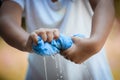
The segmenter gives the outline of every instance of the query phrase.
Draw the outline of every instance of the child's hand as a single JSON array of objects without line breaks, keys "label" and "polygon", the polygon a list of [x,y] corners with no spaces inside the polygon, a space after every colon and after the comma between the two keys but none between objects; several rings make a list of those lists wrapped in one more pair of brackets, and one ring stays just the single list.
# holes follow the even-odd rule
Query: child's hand
[{"label": "child's hand", "polygon": [[73,37],[73,40],[74,44],[72,45],[73,46],[68,49],[60,53],[65,57],[65,58],[72,61],[76,63],[81,63],[96,53],[102,48],[100,47],[99,46],[99,45],[96,40],[94,40],[86,38],[81,39],[77,37]]},{"label": "child's hand", "polygon": [[50,42],[54,39],[58,39],[59,37],[59,30],[57,29],[51,29],[45,28],[41,28],[37,30],[36,30],[30,34],[28,39],[25,45],[25,47],[26,51],[27,51],[31,52],[32,50],[32,44],[35,44],[36,45],[38,41],[37,36],[40,36],[43,40],[44,41]]}]

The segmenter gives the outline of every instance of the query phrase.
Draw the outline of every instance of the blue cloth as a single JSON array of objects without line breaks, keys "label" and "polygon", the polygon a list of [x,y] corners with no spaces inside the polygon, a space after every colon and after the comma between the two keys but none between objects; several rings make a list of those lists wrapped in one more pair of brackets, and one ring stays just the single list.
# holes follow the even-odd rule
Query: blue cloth
[{"label": "blue cloth", "polygon": [[[38,36],[38,41],[37,45],[32,44],[34,45],[32,47],[34,52],[42,56],[47,56],[54,55],[61,52],[59,51],[61,50],[65,50],[71,47],[73,43],[72,39],[71,38],[71,37],[66,36],[62,34],[60,34],[60,36],[57,40],[53,40],[50,42],[44,42],[40,36]],[[73,36],[83,37],[84,37],[84,36],[80,34],[77,34]]]}]

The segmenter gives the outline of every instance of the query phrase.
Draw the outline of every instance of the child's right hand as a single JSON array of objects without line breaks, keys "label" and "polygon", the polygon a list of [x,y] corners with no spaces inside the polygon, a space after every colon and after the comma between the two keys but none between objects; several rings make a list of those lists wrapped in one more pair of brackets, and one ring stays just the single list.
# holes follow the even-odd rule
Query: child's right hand
[{"label": "child's right hand", "polygon": [[38,41],[37,36],[40,36],[43,40],[44,41],[50,42],[54,39],[58,39],[59,37],[59,30],[57,29],[51,29],[45,28],[41,28],[39,29],[34,31],[30,34],[28,39],[25,44],[25,48],[24,46],[25,50],[26,51],[31,52],[32,50],[32,44],[35,44],[36,45]]}]

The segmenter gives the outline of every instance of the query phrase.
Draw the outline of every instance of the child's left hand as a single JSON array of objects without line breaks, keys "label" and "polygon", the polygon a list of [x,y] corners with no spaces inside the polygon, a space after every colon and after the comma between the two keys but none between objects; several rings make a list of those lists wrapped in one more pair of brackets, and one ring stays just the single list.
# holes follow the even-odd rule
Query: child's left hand
[{"label": "child's left hand", "polygon": [[97,41],[89,38],[85,38],[81,39],[77,37],[74,37],[72,38],[74,43],[70,48],[66,50],[61,52],[61,56],[62,55],[67,59],[72,61],[73,62],[77,63],[81,63],[93,55],[98,52],[101,48],[98,44],[99,44]]}]

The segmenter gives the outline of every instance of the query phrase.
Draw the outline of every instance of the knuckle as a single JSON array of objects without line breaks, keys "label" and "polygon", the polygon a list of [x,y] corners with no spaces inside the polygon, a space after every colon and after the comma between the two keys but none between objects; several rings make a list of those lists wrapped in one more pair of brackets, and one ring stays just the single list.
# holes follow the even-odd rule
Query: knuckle
[{"label": "knuckle", "polygon": [[34,32],[33,32],[29,35],[34,35],[36,33]]},{"label": "knuckle", "polygon": [[53,32],[49,30],[46,31],[47,34],[51,34]]},{"label": "knuckle", "polygon": [[34,31],[38,34],[43,34],[47,31],[45,29],[41,28],[37,30]]},{"label": "knuckle", "polygon": [[54,29],[54,31],[58,32],[59,30],[58,29]]},{"label": "knuckle", "polygon": [[35,37],[36,33],[34,32],[33,32],[30,34],[30,37],[33,37],[31,38]]},{"label": "knuckle", "polygon": [[46,31],[40,31],[39,34],[41,35],[46,34]]}]

